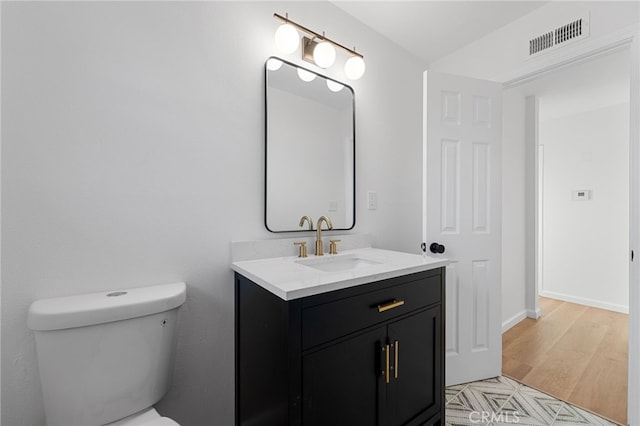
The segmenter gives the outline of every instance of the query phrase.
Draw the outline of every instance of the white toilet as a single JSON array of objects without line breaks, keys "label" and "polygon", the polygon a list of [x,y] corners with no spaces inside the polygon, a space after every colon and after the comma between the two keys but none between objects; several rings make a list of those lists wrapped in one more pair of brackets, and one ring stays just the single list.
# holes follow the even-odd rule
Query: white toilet
[{"label": "white toilet", "polygon": [[161,417],[152,406],[162,398],[169,388],[173,364],[176,332],[177,312],[186,299],[186,285],[182,283],[171,284],[40,300],[31,305],[28,316],[28,325],[35,333],[39,370],[42,387],[47,426],[180,426],[168,417]]}]

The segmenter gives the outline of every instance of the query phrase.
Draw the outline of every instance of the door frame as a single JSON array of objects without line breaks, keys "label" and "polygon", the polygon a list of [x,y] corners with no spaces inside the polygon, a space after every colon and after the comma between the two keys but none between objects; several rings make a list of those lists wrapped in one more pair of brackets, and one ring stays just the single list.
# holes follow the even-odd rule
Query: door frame
[{"label": "door frame", "polygon": [[[640,252],[640,32],[637,32],[631,44],[630,107],[630,247],[633,252]],[[631,261],[629,269],[629,342],[628,419],[629,424],[640,424],[640,406],[634,403],[640,399],[640,260]]]},{"label": "door frame", "polygon": [[[526,72],[504,84],[503,89],[514,87],[565,67],[580,63],[620,49],[630,49],[630,87],[629,176],[629,239],[630,251],[640,253],[640,30],[638,24],[609,36],[601,44],[594,44],[590,50],[570,58],[571,52],[556,61],[534,72]],[[525,223],[525,307],[528,317],[538,318],[540,313],[537,298],[540,280],[539,271],[539,226],[540,222],[539,205],[539,179],[538,124],[538,100],[534,95],[526,98],[526,111],[525,130],[526,134],[525,165],[526,216]],[[629,262],[629,358],[628,381],[628,424],[640,424],[640,406],[634,403],[640,399],[640,259]]]}]

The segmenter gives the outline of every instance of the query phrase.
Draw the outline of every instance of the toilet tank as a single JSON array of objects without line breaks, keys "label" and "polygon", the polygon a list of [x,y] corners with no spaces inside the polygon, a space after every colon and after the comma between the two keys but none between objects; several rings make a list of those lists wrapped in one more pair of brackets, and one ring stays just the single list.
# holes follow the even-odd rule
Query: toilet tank
[{"label": "toilet tank", "polygon": [[174,356],[178,307],[186,300],[186,285],[181,283],[163,285],[40,300],[31,305],[28,315],[28,325],[35,333],[39,372],[42,387],[47,426],[83,426],[104,425],[148,408],[160,400],[169,388]]}]

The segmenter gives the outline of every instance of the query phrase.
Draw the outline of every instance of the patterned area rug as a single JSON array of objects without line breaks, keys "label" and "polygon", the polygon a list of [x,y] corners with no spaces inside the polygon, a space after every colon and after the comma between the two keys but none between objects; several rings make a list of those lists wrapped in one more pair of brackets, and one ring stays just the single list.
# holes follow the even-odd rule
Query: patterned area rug
[{"label": "patterned area rug", "polygon": [[544,425],[564,426],[591,425],[595,426],[616,424],[579,408],[519,383],[507,377],[502,376],[491,379],[457,385],[446,388],[446,419],[445,424],[449,426],[470,425],[490,426],[517,425],[546,426]]}]

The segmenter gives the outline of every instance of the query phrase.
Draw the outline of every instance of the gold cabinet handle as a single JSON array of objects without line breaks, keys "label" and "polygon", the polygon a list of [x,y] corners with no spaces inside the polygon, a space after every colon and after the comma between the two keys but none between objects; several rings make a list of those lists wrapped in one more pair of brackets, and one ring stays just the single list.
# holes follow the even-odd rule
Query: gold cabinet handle
[{"label": "gold cabinet handle", "polygon": [[399,356],[399,342],[396,340],[394,343],[395,352],[394,357],[394,378],[398,380],[398,376]]},{"label": "gold cabinet handle", "polygon": [[390,381],[390,358],[389,354],[390,350],[390,345],[386,343],[385,348],[385,382],[388,384]]},{"label": "gold cabinet handle", "polygon": [[382,305],[378,305],[377,308],[379,313],[381,313],[401,306],[405,304],[405,300],[393,300],[393,301]]}]

